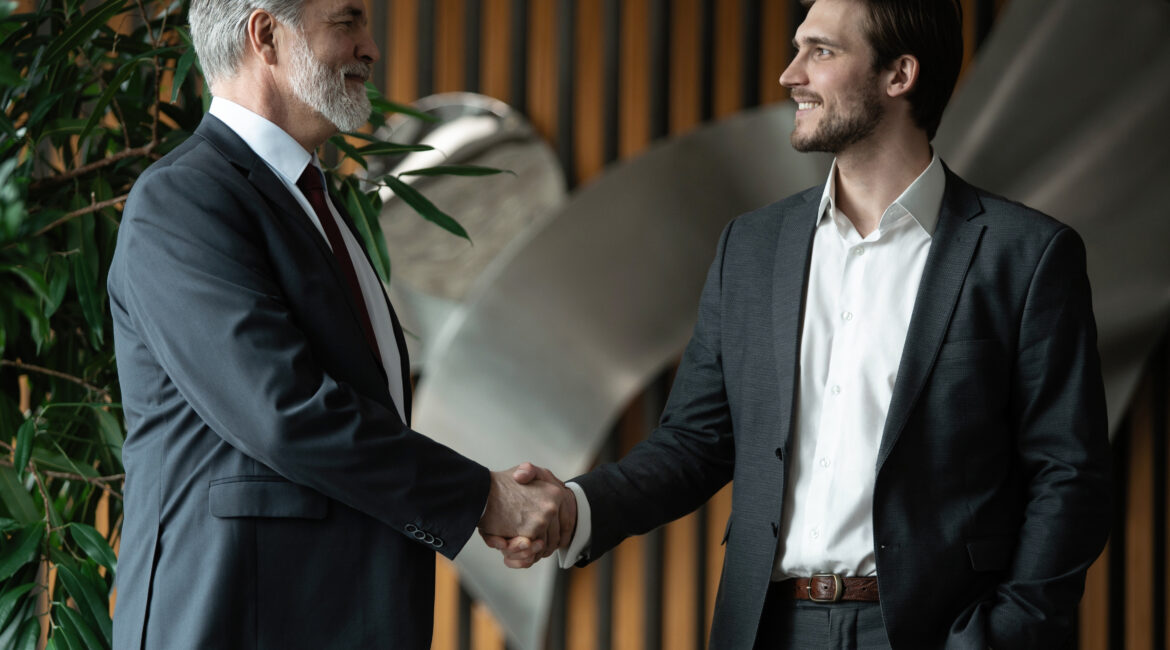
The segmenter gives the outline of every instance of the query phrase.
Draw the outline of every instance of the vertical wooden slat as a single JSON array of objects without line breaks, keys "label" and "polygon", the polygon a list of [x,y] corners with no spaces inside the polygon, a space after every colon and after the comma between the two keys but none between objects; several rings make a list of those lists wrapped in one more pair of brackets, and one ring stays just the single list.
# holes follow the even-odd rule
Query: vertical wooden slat
[{"label": "vertical wooden slat", "polygon": [[574,101],[575,105],[574,154],[575,180],[579,184],[587,180],[602,170],[605,163],[604,138],[604,38],[603,4],[598,0],[585,0],[576,3],[576,48]]},{"label": "vertical wooden slat", "polygon": [[436,554],[435,608],[431,650],[457,650],[457,639],[459,619],[458,611],[459,585],[458,572],[448,559]]},{"label": "vertical wooden slat", "polygon": [[466,59],[464,48],[466,40],[466,25],[465,0],[435,0],[436,12],[434,47],[435,72],[434,91],[438,93],[464,90],[465,72],[463,65]]},{"label": "vertical wooden slat", "polygon": [[1079,649],[1084,650],[1104,650],[1108,644],[1108,624],[1109,550],[1108,545],[1105,550],[1090,568],[1086,577],[1085,591],[1079,610]]},{"label": "vertical wooden slat", "polygon": [[963,12],[963,35],[964,47],[963,62],[960,74],[961,80],[972,62],[977,46],[978,26],[978,13],[977,0],[960,0]]},{"label": "vertical wooden slat", "polygon": [[572,569],[569,576],[569,586],[566,628],[566,650],[596,650],[598,643],[598,610],[596,606],[598,582],[597,565],[591,564],[583,568]]},{"label": "vertical wooden slat", "polygon": [[759,81],[760,87],[760,104],[768,104],[787,99],[788,93],[779,83],[779,78],[791,57],[789,15],[788,0],[763,0],[761,8],[760,33],[760,67]]},{"label": "vertical wooden slat", "polygon": [[708,526],[706,531],[707,553],[706,577],[707,591],[706,601],[707,609],[706,617],[707,625],[705,629],[710,630],[710,623],[713,618],[715,599],[722,570],[725,548],[722,544],[723,536],[728,519],[731,513],[732,485],[730,484],[719,491],[706,505],[708,512]]},{"label": "vertical wooden slat", "polygon": [[622,4],[619,95],[620,99],[619,157],[627,158],[641,152],[650,141],[649,121],[650,101],[649,84],[649,61],[650,57],[648,41],[649,0],[624,0]]},{"label": "vertical wooden slat", "polygon": [[[639,536],[625,539],[614,551],[614,570],[612,612],[613,620],[612,647],[616,650],[638,650],[642,648],[646,622],[643,615],[643,605],[646,599],[646,588],[642,567],[645,550],[645,539]],[[643,396],[638,396],[622,415],[619,425],[619,458],[626,455],[632,447],[646,437],[643,414]]]},{"label": "vertical wooden slat", "polygon": [[739,110],[742,106],[742,85],[743,71],[742,50],[739,46],[741,19],[741,0],[719,0],[715,5],[714,45],[715,57],[712,83],[714,117],[719,118],[727,116]]},{"label": "vertical wooden slat", "polygon": [[503,630],[493,617],[490,611],[484,604],[477,602],[473,605],[471,618],[472,628],[472,650],[505,650],[506,642]]},{"label": "vertical wooden slat", "polygon": [[513,36],[511,32],[511,0],[483,0],[480,64],[481,93],[511,103],[511,67],[510,60],[511,44]]},{"label": "vertical wooden slat", "polygon": [[399,102],[410,102],[418,98],[418,80],[417,76],[418,60],[418,0],[393,0],[390,9],[390,23],[392,32],[389,39],[386,86],[388,99]]},{"label": "vertical wooden slat", "polygon": [[1154,590],[1151,600],[1153,615],[1152,644],[1154,648],[1165,648],[1167,644],[1167,573],[1168,569],[1167,546],[1168,505],[1170,501],[1167,497],[1168,481],[1167,474],[1170,444],[1167,439],[1170,434],[1170,360],[1170,333],[1164,337],[1155,354],[1151,364],[1152,400],[1151,408],[1152,412],[1151,425],[1152,452],[1151,457],[1153,476],[1151,488],[1153,507],[1153,561],[1151,572],[1154,583]]},{"label": "vertical wooden slat", "polygon": [[704,533],[698,528],[698,516],[693,513],[668,525],[665,529],[663,591],[662,648],[683,649],[700,647],[702,641],[696,637],[699,627],[694,624],[695,601],[700,597],[697,591],[697,567],[694,558],[698,550],[698,536]]},{"label": "vertical wooden slat", "polygon": [[680,134],[698,125],[701,120],[702,66],[700,59],[702,52],[701,41],[701,0],[673,0],[671,15],[671,28],[669,129],[672,134]]},{"label": "vertical wooden slat", "polygon": [[557,51],[555,39],[557,25],[556,16],[556,0],[531,0],[529,7],[528,46],[527,113],[536,130],[555,147],[557,126]]},{"label": "vertical wooden slat", "polygon": [[[1163,547],[1156,550],[1162,554],[1164,571],[1157,578],[1163,581],[1163,588],[1166,592],[1170,592],[1170,543],[1164,543]],[[1163,383],[1162,387],[1163,393],[1157,396],[1157,405],[1162,411],[1163,423],[1170,421],[1170,388]],[[1170,333],[1168,333],[1168,342],[1163,349],[1163,356],[1161,361],[1164,373],[1170,371]],[[1170,540],[1170,509],[1164,507],[1163,514],[1163,540]],[[1164,453],[1162,457],[1158,459],[1162,472],[1166,472],[1170,466],[1170,443],[1163,447]],[[1165,627],[1170,620],[1170,596],[1168,596],[1161,613],[1163,625],[1163,634],[1166,635]],[[1164,493],[1165,504],[1170,504],[1170,480],[1167,480]],[[1170,432],[1164,429],[1158,433],[1165,438]],[[1168,640],[1163,638],[1163,644]]]},{"label": "vertical wooden slat", "polygon": [[1148,376],[1139,387],[1131,414],[1130,442],[1127,473],[1128,491],[1125,538],[1126,550],[1125,585],[1126,592],[1125,625],[1125,649],[1130,650],[1147,650],[1152,648],[1152,607],[1153,577],[1150,571],[1153,557],[1152,538],[1152,523],[1153,515],[1151,505],[1152,463],[1151,417],[1152,405],[1151,384]]}]

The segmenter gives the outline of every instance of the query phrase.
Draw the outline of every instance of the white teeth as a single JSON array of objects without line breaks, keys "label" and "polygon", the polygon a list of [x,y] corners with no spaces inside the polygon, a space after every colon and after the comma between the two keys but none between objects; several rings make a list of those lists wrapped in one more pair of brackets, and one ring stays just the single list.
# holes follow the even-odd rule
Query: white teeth
[{"label": "white teeth", "polygon": [[814,102],[798,102],[798,110],[808,110],[813,108],[818,104]]}]

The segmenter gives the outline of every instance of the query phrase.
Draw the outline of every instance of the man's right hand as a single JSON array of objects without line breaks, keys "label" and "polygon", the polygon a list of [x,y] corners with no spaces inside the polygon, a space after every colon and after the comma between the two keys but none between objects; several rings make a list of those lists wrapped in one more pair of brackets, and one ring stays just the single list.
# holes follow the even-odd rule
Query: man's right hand
[{"label": "man's right hand", "polygon": [[478,528],[488,546],[501,551],[506,565],[512,568],[526,568],[557,550],[567,548],[571,542],[577,519],[576,499],[571,491],[549,471],[528,462],[508,470],[492,473],[492,485],[487,507]]}]

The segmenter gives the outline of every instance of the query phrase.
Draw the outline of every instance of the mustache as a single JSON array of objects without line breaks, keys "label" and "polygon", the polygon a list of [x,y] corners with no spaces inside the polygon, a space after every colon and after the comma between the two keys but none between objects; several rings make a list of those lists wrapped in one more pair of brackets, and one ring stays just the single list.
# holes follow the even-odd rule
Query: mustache
[{"label": "mustache", "polygon": [[363,82],[368,80],[372,75],[372,65],[365,63],[352,63],[341,66],[340,71],[344,76],[357,76],[361,78]]}]

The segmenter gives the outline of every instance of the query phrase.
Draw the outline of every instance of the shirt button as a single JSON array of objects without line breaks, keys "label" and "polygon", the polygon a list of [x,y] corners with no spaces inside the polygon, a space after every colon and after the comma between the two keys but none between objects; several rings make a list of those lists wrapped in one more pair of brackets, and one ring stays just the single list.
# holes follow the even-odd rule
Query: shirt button
[{"label": "shirt button", "polygon": [[811,538],[815,539],[819,538],[820,534],[820,532],[818,528],[812,528],[809,533]]},{"label": "shirt button", "polygon": [[864,254],[865,250],[863,247],[859,246],[853,249],[852,253],[856,256],[860,256]]},{"label": "shirt button", "polygon": [[828,458],[821,458],[819,462],[821,467],[824,468],[828,468],[831,464]]},{"label": "shirt button", "polygon": [[839,385],[835,385],[830,388],[832,395],[837,395],[841,393],[841,387]]},{"label": "shirt button", "polygon": [[846,311],[841,314],[842,319],[846,321],[851,321],[853,318],[853,313],[849,311]]}]

